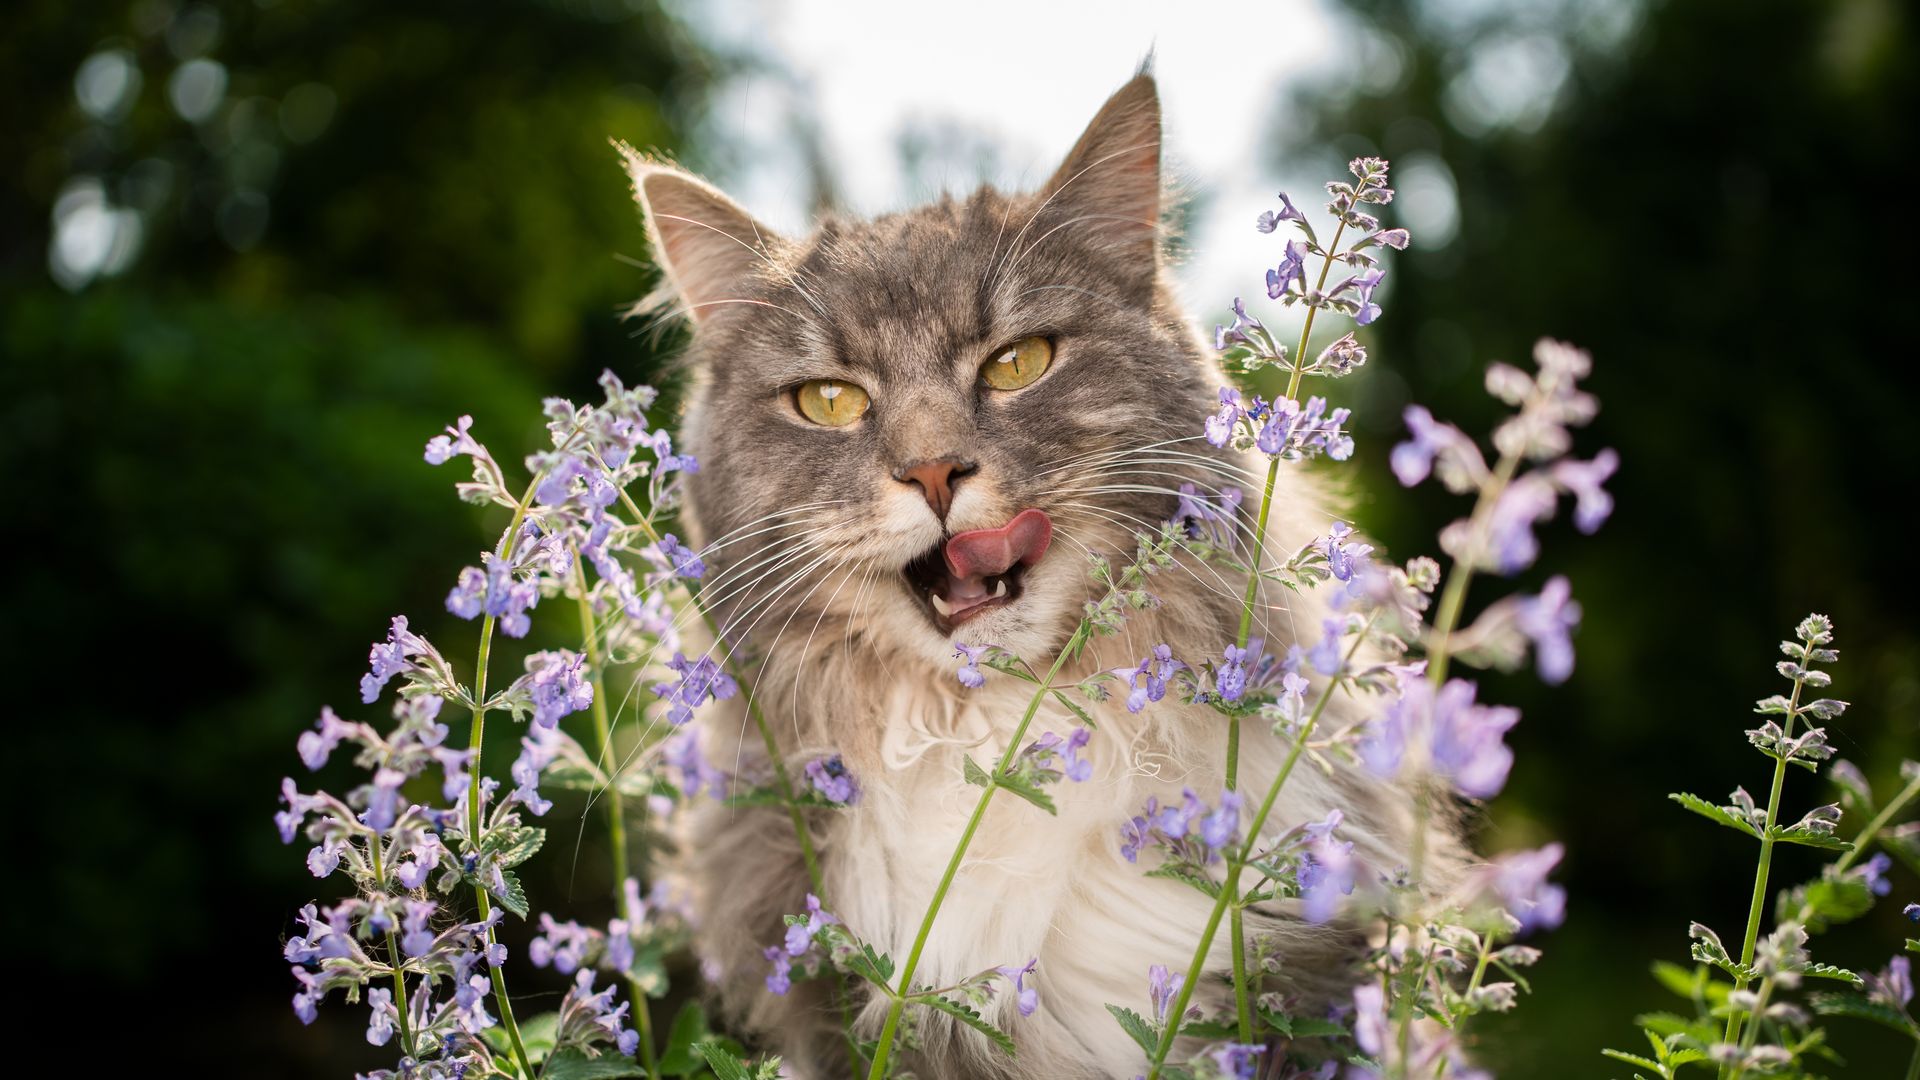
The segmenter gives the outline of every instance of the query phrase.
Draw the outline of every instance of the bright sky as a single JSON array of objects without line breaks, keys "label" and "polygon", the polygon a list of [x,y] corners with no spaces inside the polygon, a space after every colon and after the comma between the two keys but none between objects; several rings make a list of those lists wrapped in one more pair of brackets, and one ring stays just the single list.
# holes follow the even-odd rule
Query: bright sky
[{"label": "bright sky", "polygon": [[[712,118],[716,136],[739,149],[722,185],[771,225],[797,231],[805,219],[806,174],[784,134],[795,98],[808,99],[847,207],[865,213],[885,211],[923,200],[946,178],[960,191],[978,181],[972,155],[914,187],[903,164],[899,136],[915,126],[960,134],[963,145],[984,147],[987,178],[1001,185],[1032,187],[1046,178],[1108,95],[1126,81],[1150,49],[1162,96],[1168,166],[1176,180],[1209,200],[1188,234],[1195,256],[1180,269],[1187,298],[1203,323],[1223,311],[1233,295],[1259,292],[1265,267],[1278,261],[1278,242],[1251,229],[1252,221],[1284,186],[1309,209],[1325,176],[1281,176],[1258,158],[1257,142],[1275,121],[1288,79],[1310,75],[1334,59],[1333,27],[1326,12],[1312,0],[1268,0],[1264,2],[1113,0],[1099,4],[972,0],[959,4],[922,4],[888,0],[681,0],[680,11],[708,41],[768,57],[790,75],[743,79],[719,99]],[[1451,184],[1442,183],[1446,214],[1451,214]]]}]

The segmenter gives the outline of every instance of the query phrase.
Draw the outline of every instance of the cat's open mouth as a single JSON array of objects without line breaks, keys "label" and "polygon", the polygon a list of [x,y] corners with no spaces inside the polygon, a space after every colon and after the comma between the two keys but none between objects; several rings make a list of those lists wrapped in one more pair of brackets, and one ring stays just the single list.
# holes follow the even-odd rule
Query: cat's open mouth
[{"label": "cat's open mouth", "polygon": [[1051,540],[1052,525],[1045,512],[1028,508],[999,528],[974,530],[956,534],[910,561],[902,570],[911,589],[922,599],[931,618],[946,631],[988,611],[1012,604],[1021,597],[1024,571],[1041,560]]}]

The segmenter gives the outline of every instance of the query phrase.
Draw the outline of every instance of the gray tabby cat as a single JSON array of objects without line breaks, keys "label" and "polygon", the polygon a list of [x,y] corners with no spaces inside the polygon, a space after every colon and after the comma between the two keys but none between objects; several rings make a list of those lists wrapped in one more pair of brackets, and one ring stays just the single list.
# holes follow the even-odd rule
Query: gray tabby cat
[{"label": "gray tabby cat", "polygon": [[[703,468],[689,483],[687,526],[709,565],[708,594],[754,661],[753,686],[789,763],[840,752],[863,788],[857,806],[811,817],[830,908],[875,948],[903,958],[979,790],[962,782],[961,755],[997,756],[1026,705],[1029,687],[1006,676],[962,688],[952,641],[999,644],[1043,666],[1062,645],[1094,590],[1086,555],[1130,556],[1133,534],[1171,517],[1180,483],[1258,491],[1265,462],[1214,449],[1198,437],[1225,378],[1177,302],[1163,268],[1160,112],[1154,82],[1142,73],[1108,100],[1054,176],[1035,194],[975,193],[869,221],[830,217],[803,239],[774,235],[708,183],[625,150],[670,300],[691,318],[694,383],[681,431]],[[932,933],[915,982],[935,986],[1037,956],[1041,1008],[1023,1019],[1005,993],[988,1010],[1019,1046],[1013,1058],[939,1014],[919,1017],[920,1048],[902,1063],[922,1079],[1134,1077],[1142,1057],[1103,1007],[1112,1002],[1146,1014],[1148,965],[1186,966],[1210,903],[1186,884],[1146,877],[1120,854],[1120,828],[1152,796],[1177,803],[1185,786],[1212,798],[1222,789],[1225,729],[1219,715],[1169,698],[1135,716],[1113,703],[1100,708],[1091,781],[1057,786],[1058,817],[1011,797],[992,805]],[[681,866],[700,918],[696,942],[727,1011],[800,1077],[845,1077],[854,1070],[823,982],[770,994],[763,949],[783,938],[783,914],[803,911],[808,879],[785,811],[705,803],[683,843]],[[1198,662],[1233,641],[1245,581],[1191,560],[1154,578],[1161,604],[1087,651],[1062,678],[1133,665],[1159,641]],[[1270,822],[1274,832],[1341,808],[1358,855],[1377,868],[1405,865],[1408,825],[1392,792],[1361,774],[1295,771]],[[1329,991],[1357,942],[1353,927],[1308,925],[1289,901],[1250,912],[1249,933],[1279,964],[1265,988],[1314,997]],[[1330,502],[1302,473],[1282,469],[1267,550],[1289,552],[1328,527]],[[724,768],[764,772],[764,751],[737,699],[710,707],[700,721],[706,754]],[[1255,613],[1270,652],[1319,636],[1323,609],[1276,588]],[[1288,747],[1251,723],[1242,753],[1241,786],[1263,792]],[[1231,957],[1224,929],[1195,1004],[1219,1009]],[[886,1001],[853,1002],[862,1034],[876,1034]],[[1043,710],[1032,731],[1068,732],[1076,720]]]}]

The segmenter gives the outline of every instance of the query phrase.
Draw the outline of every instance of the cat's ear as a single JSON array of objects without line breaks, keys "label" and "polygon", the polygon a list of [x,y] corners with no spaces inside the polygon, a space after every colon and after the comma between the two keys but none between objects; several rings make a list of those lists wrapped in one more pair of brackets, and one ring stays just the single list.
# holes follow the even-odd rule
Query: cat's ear
[{"label": "cat's ear", "polygon": [[780,239],[712,185],[676,167],[649,160],[624,143],[615,143],[633,183],[634,195],[643,212],[656,261],[665,273],[665,284],[697,325],[723,311],[729,301],[740,297],[743,284],[765,266]]},{"label": "cat's ear", "polygon": [[1071,152],[1041,192],[1048,218],[1058,217],[1060,226],[1076,228],[1151,275],[1157,254],[1162,204],[1161,153],[1161,113],[1154,77],[1143,71],[1112,95],[1085,130]]}]

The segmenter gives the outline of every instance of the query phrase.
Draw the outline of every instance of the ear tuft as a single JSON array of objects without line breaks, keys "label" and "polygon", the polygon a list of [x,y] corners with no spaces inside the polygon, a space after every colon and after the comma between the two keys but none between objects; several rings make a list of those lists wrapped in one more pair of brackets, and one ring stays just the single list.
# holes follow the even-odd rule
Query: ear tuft
[{"label": "ear tuft", "polygon": [[1050,214],[1064,214],[1069,219],[1080,219],[1079,228],[1120,252],[1139,259],[1150,269],[1156,254],[1162,204],[1161,157],[1161,115],[1155,80],[1145,68],[1108,99],[1042,192]]},{"label": "ear tuft", "polygon": [[656,262],[662,268],[668,286],[697,325],[713,317],[739,296],[744,285],[771,261],[769,253],[780,240],[714,186],[671,164],[650,159],[621,141],[613,144],[621,157],[646,220]]}]

